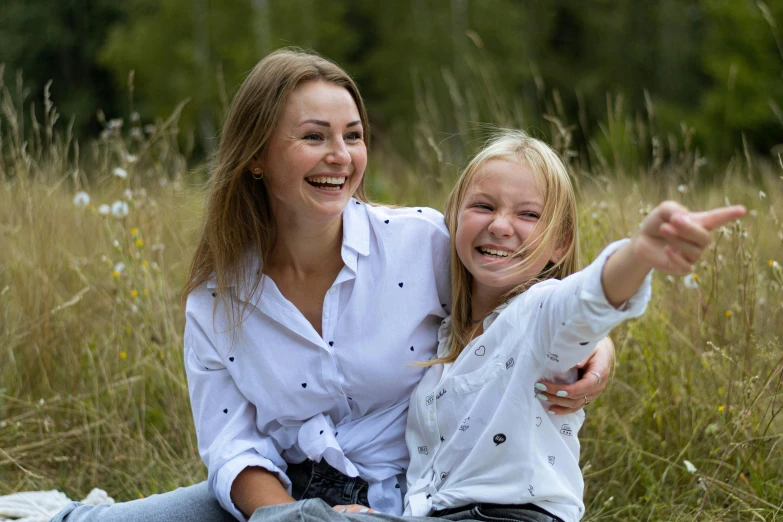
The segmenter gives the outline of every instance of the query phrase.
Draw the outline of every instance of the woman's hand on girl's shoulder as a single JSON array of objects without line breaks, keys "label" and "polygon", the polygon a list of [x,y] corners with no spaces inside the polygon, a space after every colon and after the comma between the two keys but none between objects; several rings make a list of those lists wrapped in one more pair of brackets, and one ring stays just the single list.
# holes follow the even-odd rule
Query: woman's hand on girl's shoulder
[{"label": "woman's hand on girl's shoulder", "polygon": [[[581,379],[569,385],[555,383],[547,381],[542,381],[536,385],[539,394],[544,396],[551,405],[548,411],[558,415],[574,413],[599,397],[605,388],[609,378],[615,355],[614,345],[610,337],[606,337],[597,344],[596,348],[589,357],[575,367],[580,370]],[[543,391],[541,387],[547,388]]]}]

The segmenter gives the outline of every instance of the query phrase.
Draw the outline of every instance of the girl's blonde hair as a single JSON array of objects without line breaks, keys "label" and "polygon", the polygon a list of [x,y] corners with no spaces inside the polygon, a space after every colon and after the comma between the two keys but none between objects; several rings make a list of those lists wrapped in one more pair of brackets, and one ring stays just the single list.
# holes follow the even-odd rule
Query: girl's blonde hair
[{"label": "girl's blonde hair", "polygon": [[446,224],[450,232],[452,307],[449,352],[445,357],[429,361],[427,365],[455,361],[464,347],[469,344],[481,322],[472,322],[471,297],[472,276],[461,262],[456,250],[455,240],[460,209],[471,187],[489,161],[500,160],[513,162],[525,165],[531,170],[544,201],[542,213],[534,230],[540,239],[533,248],[523,245],[517,253],[521,261],[509,270],[514,274],[523,274],[542,253],[545,247],[554,243],[561,247],[565,247],[564,252],[557,263],[549,263],[535,279],[523,281],[502,297],[498,305],[521,293],[538,281],[553,278],[561,279],[579,270],[579,253],[578,222],[575,194],[566,168],[558,154],[542,141],[531,137],[519,130],[502,130],[471,160],[457,181],[448,198],[445,207]]},{"label": "girl's blonde hair", "polygon": [[[262,278],[261,270],[253,271],[259,259],[262,267],[274,244],[276,230],[269,206],[269,198],[265,182],[254,179],[247,167],[255,157],[263,157],[271,137],[279,122],[284,108],[292,92],[303,82],[314,81],[328,82],[345,88],[353,98],[359,112],[365,142],[369,147],[370,129],[366,110],[357,86],[346,72],[334,63],[313,53],[288,47],[269,54],[254,67],[234,97],[224,123],[209,182],[203,229],[182,294],[183,305],[188,295],[214,274],[217,280],[215,293],[222,301],[228,314],[233,315],[228,289],[248,284],[249,294],[256,290]],[[353,197],[366,202],[363,179]],[[239,319],[231,322],[234,327],[241,323]]]}]

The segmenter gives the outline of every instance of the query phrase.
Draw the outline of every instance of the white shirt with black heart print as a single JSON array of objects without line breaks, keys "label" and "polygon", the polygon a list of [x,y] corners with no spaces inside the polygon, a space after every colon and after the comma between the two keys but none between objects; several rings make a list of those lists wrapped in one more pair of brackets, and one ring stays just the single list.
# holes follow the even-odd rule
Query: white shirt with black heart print
[{"label": "white shirt with black heart print", "polygon": [[[541,380],[569,383],[576,381],[577,373],[573,367],[590,354],[598,342],[619,322],[643,314],[651,294],[651,274],[632,298],[617,310],[606,300],[601,283],[601,273],[606,259],[627,240],[613,243],[586,269],[562,280],[547,280],[535,285],[496,309],[483,323],[484,331],[465,348],[454,363],[431,366],[411,397],[406,435],[411,461],[408,471],[405,515],[424,516],[434,511],[476,503],[513,504],[534,504],[565,521],[579,521],[584,513],[583,492],[584,486],[579,464],[579,442],[577,436],[584,419],[583,410],[572,414],[549,416],[543,403],[536,398],[535,384]],[[450,317],[444,320],[439,331],[438,357],[448,353]]]},{"label": "white shirt with black heart print", "polygon": [[[334,468],[350,476],[359,476],[369,482],[368,496],[370,507],[388,514],[401,515],[408,455],[404,435],[409,396],[425,371],[415,363],[431,359],[436,352],[438,328],[449,307],[449,239],[442,214],[430,208],[389,208],[351,200],[343,213],[343,267],[323,300],[322,336],[266,275],[254,292],[243,288],[231,288],[231,298],[246,306],[240,327],[232,331],[219,301],[214,279],[206,282],[188,296],[184,339],[186,368],[200,454],[208,468],[208,485],[223,507],[240,520],[246,520],[230,498],[231,485],[244,468],[254,466],[272,471],[289,491],[291,483],[286,475],[287,463],[324,460]],[[252,263],[250,282],[260,267]]]}]

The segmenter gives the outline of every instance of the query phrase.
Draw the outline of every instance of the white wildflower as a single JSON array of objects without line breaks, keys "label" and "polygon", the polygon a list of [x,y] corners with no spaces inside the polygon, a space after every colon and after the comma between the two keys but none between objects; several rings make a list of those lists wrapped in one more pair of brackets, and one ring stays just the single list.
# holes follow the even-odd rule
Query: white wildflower
[{"label": "white wildflower", "polygon": [[113,203],[111,208],[111,212],[113,216],[118,217],[124,217],[128,215],[129,211],[129,207],[127,202],[117,200]]},{"label": "white wildflower", "polygon": [[130,307],[131,312],[134,313],[138,313],[139,309],[135,304],[131,304]]},{"label": "white wildflower", "polygon": [[42,406],[46,403],[45,402],[44,398],[40,398],[38,403],[41,407]]},{"label": "white wildflower", "polygon": [[672,275],[668,275],[667,274],[666,279],[669,283],[674,283],[675,281],[674,277]]},{"label": "white wildflower", "polygon": [[750,210],[749,213],[750,216],[756,218],[758,214],[758,212],[754,209],[755,210]]},{"label": "white wildflower", "polygon": [[121,262],[120,262],[116,264],[114,268],[114,272],[116,272],[120,274],[124,272],[125,268],[125,264]]},{"label": "white wildflower", "polygon": [[697,472],[697,468],[689,461],[684,459],[683,463],[687,471],[692,474]]},{"label": "white wildflower", "polygon": [[156,128],[154,125],[148,124],[149,125],[145,125],[143,129],[147,134],[151,134],[155,133],[157,129]]},{"label": "white wildflower", "polygon": [[120,244],[118,240],[115,239],[113,242],[113,246],[116,248],[120,248]]},{"label": "white wildflower", "polygon": [[683,283],[686,288],[693,289],[698,288],[698,277],[696,273],[692,273],[687,275],[683,278]]},{"label": "white wildflower", "polygon": [[98,213],[103,216],[108,216],[111,212],[111,207],[107,204],[103,204],[98,207]]},{"label": "white wildflower", "polygon": [[136,122],[140,120],[140,116],[139,113],[134,111],[134,112],[131,113],[130,118],[131,121]]},{"label": "white wildflower", "polygon": [[595,213],[591,213],[593,214],[591,215],[593,219],[597,219],[598,218],[598,214],[594,212]]},{"label": "white wildflower", "polygon": [[767,196],[765,192],[761,191],[759,191],[759,196],[760,200],[762,200],[766,198]]},{"label": "white wildflower", "polygon": [[607,207],[607,203],[605,201],[601,201],[599,204],[599,208],[604,209]]},{"label": "white wildflower", "polygon": [[125,190],[123,193],[124,198],[128,200],[132,200],[133,198],[133,192],[129,189],[125,189]]},{"label": "white wildflower", "polygon": [[128,163],[132,163],[136,162],[138,158],[136,155],[130,154],[125,154],[125,159]]},{"label": "white wildflower", "polygon": [[775,270],[781,270],[781,266],[778,261],[772,261],[771,267]]},{"label": "white wildflower", "polygon": [[119,119],[112,119],[107,123],[107,127],[110,129],[117,129],[121,128],[123,124],[123,120],[118,118]]},{"label": "white wildflower", "polygon": [[121,179],[126,179],[128,174],[126,170],[122,168],[118,167],[113,170],[112,174],[117,177]]},{"label": "white wildflower", "polygon": [[678,192],[685,194],[688,190],[688,188],[686,185],[682,184],[677,187]]},{"label": "white wildflower", "polygon": [[75,194],[73,201],[74,205],[79,208],[83,208],[89,205],[90,201],[90,195],[83,191],[80,191]]},{"label": "white wildflower", "polygon": [[130,134],[129,132],[130,137],[137,139],[142,139],[143,135],[141,128],[137,127],[132,127],[130,130]]}]

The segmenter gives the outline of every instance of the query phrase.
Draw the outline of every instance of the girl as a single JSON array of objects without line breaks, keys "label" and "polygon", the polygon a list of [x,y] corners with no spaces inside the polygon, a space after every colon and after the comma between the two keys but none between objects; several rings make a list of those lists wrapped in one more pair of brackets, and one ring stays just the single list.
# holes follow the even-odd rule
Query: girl
[{"label": "girl", "polygon": [[651,269],[685,275],[710,241],[709,230],[744,214],[744,207],[729,207],[696,214],[673,202],[663,202],[649,215],[633,238],[609,245],[587,269],[576,273],[578,254],[577,216],[574,193],[563,163],[547,145],[520,132],[507,132],[493,141],[471,161],[450,195],[446,207],[447,226],[451,232],[453,311],[440,327],[437,357],[411,397],[406,435],[411,461],[407,474],[406,515],[445,516],[453,520],[494,519],[578,521],[584,510],[577,435],[584,419],[583,411],[556,417],[550,416],[541,402],[539,380],[574,382],[577,371],[570,369],[593,350],[594,346],[615,324],[643,313],[651,292]]}]

